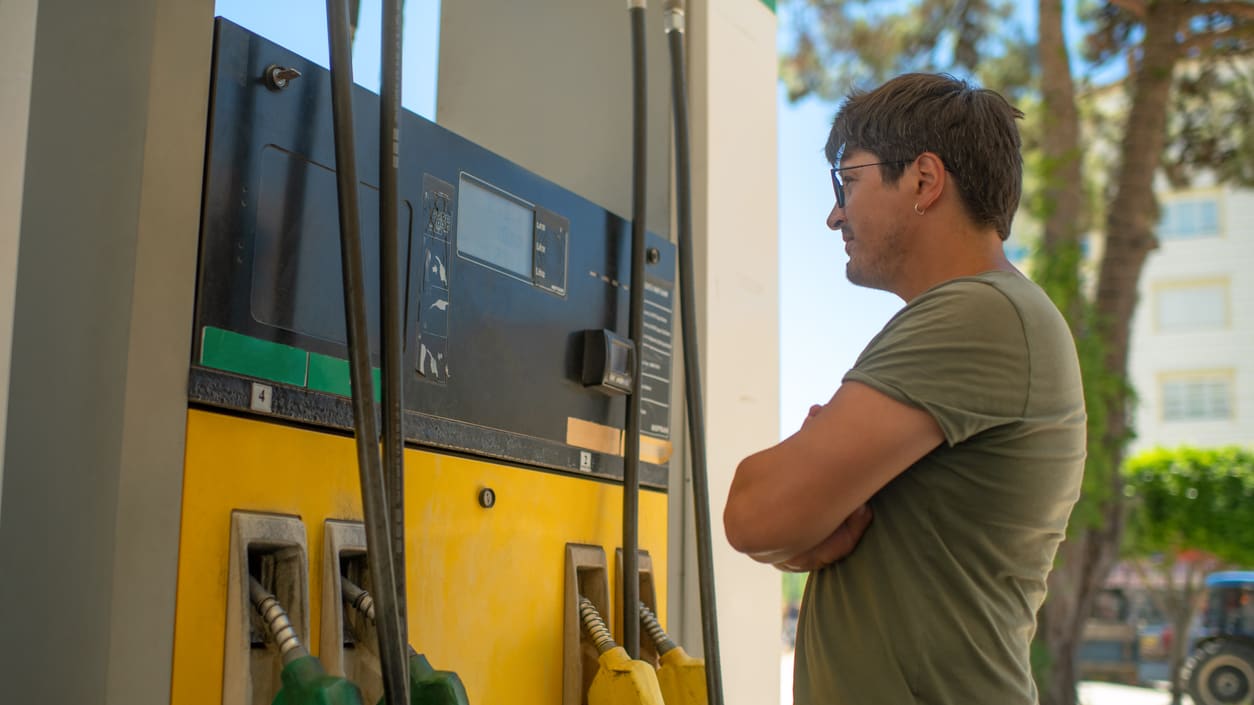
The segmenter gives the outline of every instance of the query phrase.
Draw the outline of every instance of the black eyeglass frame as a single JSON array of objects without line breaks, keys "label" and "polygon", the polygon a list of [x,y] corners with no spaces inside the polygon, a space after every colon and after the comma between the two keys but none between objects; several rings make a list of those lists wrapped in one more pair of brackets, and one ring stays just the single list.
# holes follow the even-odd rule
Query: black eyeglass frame
[{"label": "black eyeglass frame", "polygon": [[861,164],[848,167],[831,167],[831,173],[832,181],[838,207],[845,208],[845,196],[843,184],[839,179],[838,172],[874,166],[904,164],[914,161],[913,159],[899,159],[865,164]]}]

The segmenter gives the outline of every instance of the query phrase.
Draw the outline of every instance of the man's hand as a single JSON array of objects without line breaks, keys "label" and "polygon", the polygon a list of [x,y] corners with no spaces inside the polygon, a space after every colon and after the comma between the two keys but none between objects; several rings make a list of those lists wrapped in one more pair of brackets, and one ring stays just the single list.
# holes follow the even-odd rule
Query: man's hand
[{"label": "man's hand", "polygon": [[[812,411],[802,428],[776,445],[748,456],[737,465],[723,510],[724,531],[731,547],[762,563],[795,566],[823,563],[840,553],[841,546],[857,544],[853,536],[843,537],[839,528],[887,484],[946,440],[938,423],[928,411],[892,397],[854,379],[843,383],[828,403]],[[801,557],[822,547],[811,560],[801,561]],[[854,521],[849,529],[861,528]]]},{"label": "man's hand", "polygon": [[775,564],[776,569],[786,572],[809,572],[831,564],[852,553],[872,520],[872,513],[868,504],[863,504],[830,535],[815,547],[799,555],[785,561]]},{"label": "man's hand", "polygon": [[[786,572],[809,572],[838,561],[851,553],[857,545],[872,519],[872,514],[868,504],[864,504],[847,519],[825,540],[813,548],[788,560],[775,564],[776,569]],[[807,416],[802,425],[804,427],[823,410],[823,405],[815,404],[809,408]]]}]

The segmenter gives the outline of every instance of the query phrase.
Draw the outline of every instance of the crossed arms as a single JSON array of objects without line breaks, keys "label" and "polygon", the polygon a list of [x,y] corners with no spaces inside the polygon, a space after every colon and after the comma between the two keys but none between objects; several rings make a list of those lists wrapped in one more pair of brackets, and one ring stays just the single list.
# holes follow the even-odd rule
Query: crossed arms
[{"label": "crossed arms", "polygon": [[815,409],[799,431],[778,444],[745,458],[735,472],[724,513],[724,527],[731,546],[760,562],[771,563],[784,570],[809,571],[838,560],[852,550],[871,519],[866,503],[878,490],[945,440],[936,419],[921,409],[899,402],[867,385],[852,381],[843,384],[826,406]]}]

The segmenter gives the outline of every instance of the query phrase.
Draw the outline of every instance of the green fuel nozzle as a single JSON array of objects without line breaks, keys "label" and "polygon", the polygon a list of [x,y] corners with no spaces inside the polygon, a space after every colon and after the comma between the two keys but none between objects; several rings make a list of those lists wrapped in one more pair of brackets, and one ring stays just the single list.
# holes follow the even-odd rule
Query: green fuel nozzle
[{"label": "green fuel nozzle", "polygon": [[[455,672],[436,670],[425,656],[418,653],[410,646],[408,650],[408,675],[410,683],[410,705],[468,705],[469,701],[460,678]],[[341,587],[344,601],[373,623],[375,615],[373,599],[367,591],[342,576]]]},{"label": "green fuel nozzle", "polygon": [[361,695],[357,686],[344,678],[327,674],[319,661],[314,656],[306,655],[287,662],[281,673],[282,687],[271,705],[362,705]]},{"label": "green fuel nozzle", "polygon": [[250,576],[250,599],[265,626],[268,635],[278,648],[284,663],[281,673],[281,687],[272,705],[362,705],[361,695],[357,687],[344,678],[328,675],[318,660],[312,656],[301,642],[284,609],[275,597],[264,588],[256,578]]}]

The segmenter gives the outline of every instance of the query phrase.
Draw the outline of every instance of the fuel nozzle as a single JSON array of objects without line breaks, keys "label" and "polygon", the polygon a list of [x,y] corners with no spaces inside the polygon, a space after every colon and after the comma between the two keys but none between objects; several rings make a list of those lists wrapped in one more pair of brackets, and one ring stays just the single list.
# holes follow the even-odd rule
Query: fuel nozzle
[{"label": "fuel nozzle", "polygon": [[271,705],[362,705],[360,692],[355,685],[343,678],[328,675],[318,660],[310,655],[306,647],[302,644],[285,611],[274,595],[267,591],[255,577],[249,576],[249,590],[251,603],[260,615],[269,636],[280,650],[284,665],[280,675],[282,686]]},{"label": "fuel nozzle", "polygon": [[663,705],[664,701],[655,672],[648,662],[631,659],[625,650],[614,641],[595,604],[582,595],[579,600],[580,617],[585,630],[593,641],[599,653],[599,669],[593,680],[588,693],[587,705],[615,705],[626,703],[641,705]]},{"label": "fuel nozzle", "polygon": [[341,576],[341,586],[345,602],[364,616],[373,623],[375,619],[374,600],[367,591],[353,583],[346,577]]},{"label": "fuel nozzle", "polygon": [[286,612],[274,595],[268,592],[255,577],[249,575],[249,590],[251,603],[260,616],[269,636],[278,648],[285,665],[296,659],[310,654],[301,642]]},{"label": "fuel nozzle", "polygon": [[669,636],[662,627],[657,617],[642,601],[640,607],[641,622],[646,632],[653,641],[659,656],[663,655],[679,647]]},{"label": "fuel nozzle", "polygon": [[[425,656],[407,645],[407,668],[410,685],[410,705],[468,705],[469,700],[459,676],[454,672],[436,670]],[[345,577],[341,575],[341,588],[344,602],[374,623],[375,617],[374,600],[368,592]]]},{"label": "fuel nozzle", "polygon": [[654,643],[659,657],[657,679],[666,705],[706,705],[708,701],[705,663],[703,659],[693,658],[674,642],[662,627],[655,614],[641,602],[640,609],[642,626]]}]

